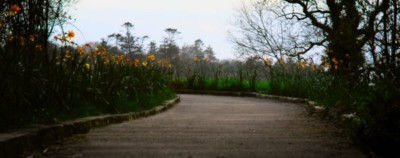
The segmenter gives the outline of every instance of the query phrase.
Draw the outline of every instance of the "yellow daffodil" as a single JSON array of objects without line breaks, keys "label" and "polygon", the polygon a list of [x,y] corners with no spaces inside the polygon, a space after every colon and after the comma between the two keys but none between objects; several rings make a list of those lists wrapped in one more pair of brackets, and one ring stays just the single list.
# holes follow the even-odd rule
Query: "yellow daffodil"
[{"label": "yellow daffodil", "polygon": [[272,63],[271,59],[267,58],[265,60],[265,65],[271,66],[272,64]]},{"label": "yellow daffodil", "polygon": [[67,37],[68,38],[74,38],[75,36],[75,32],[71,30],[69,32],[68,30]]},{"label": "yellow daffodil", "polygon": [[42,47],[40,44],[36,44],[35,47],[36,50],[41,51],[42,51],[43,48]]},{"label": "yellow daffodil", "polygon": [[12,41],[16,38],[12,35],[8,35],[7,37],[8,41]]},{"label": "yellow daffodil", "polygon": [[167,65],[170,64],[168,59],[163,59],[163,65]]},{"label": "yellow daffodil", "polygon": [[12,5],[9,11],[9,16],[14,16],[19,12],[21,11],[21,7],[19,5],[15,4],[13,5]]},{"label": "yellow daffodil", "polygon": [[280,64],[283,65],[285,63],[283,58],[280,58],[279,61]]},{"label": "yellow daffodil", "polygon": [[31,42],[35,42],[35,36],[34,35],[30,35],[29,38],[29,39]]},{"label": "yellow daffodil", "polygon": [[310,69],[313,73],[315,70],[316,69],[314,64],[310,64]]},{"label": "yellow daffodil", "polygon": [[154,54],[151,54],[147,56],[147,59],[154,61],[156,58]]},{"label": "yellow daffodil", "polygon": [[78,47],[77,50],[80,56],[82,56],[84,52],[84,48],[82,47]]},{"label": "yellow daffodil", "polygon": [[135,66],[139,66],[140,60],[138,59],[134,59],[134,64]]},{"label": "yellow daffodil", "polygon": [[194,60],[195,62],[199,62],[201,59],[199,57],[195,57]]},{"label": "yellow daffodil", "polygon": [[71,58],[71,55],[69,51],[67,50],[65,54],[65,58],[68,58],[66,59]]},{"label": "yellow daffodil", "polygon": [[333,57],[335,58],[331,58],[333,59],[331,60],[335,69],[338,69],[339,65],[339,60],[338,62],[337,58]]},{"label": "yellow daffodil", "polygon": [[148,63],[147,61],[143,61],[142,64],[144,67],[147,67]]},{"label": "yellow daffodil", "polygon": [[13,6],[12,4],[10,11],[17,12],[21,11],[21,7],[19,5],[15,4]]}]

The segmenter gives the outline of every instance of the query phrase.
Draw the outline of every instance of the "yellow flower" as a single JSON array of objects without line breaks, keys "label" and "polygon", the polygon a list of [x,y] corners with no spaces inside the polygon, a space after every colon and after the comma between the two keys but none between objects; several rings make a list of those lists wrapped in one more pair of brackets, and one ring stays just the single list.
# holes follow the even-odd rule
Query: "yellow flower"
[{"label": "yellow flower", "polygon": [[16,15],[16,12],[10,11],[9,12],[9,16],[11,17]]},{"label": "yellow flower", "polygon": [[326,70],[330,68],[330,66],[326,63],[324,63],[323,66],[324,69]]},{"label": "yellow flower", "polygon": [[82,47],[78,47],[77,50],[80,56],[82,56],[84,52],[84,48]]},{"label": "yellow flower", "polygon": [[307,61],[303,61],[302,64],[302,66],[303,68],[307,67],[309,63]]},{"label": "yellow flower", "polygon": [[265,65],[271,66],[272,64],[272,63],[271,59],[267,58],[265,60]]},{"label": "yellow flower", "polygon": [[42,47],[40,44],[36,44],[35,47],[36,50],[41,51],[42,51],[43,48]]},{"label": "yellow flower", "polygon": [[10,11],[14,12],[18,12],[21,11],[21,7],[19,5],[15,4],[13,6],[12,4]]},{"label": "yellow flower", "polygon": [[12,5],[9,12],[9,16],[14,16],[19,12],[21,11],[21,7],[19,5],[15,4],[13,5]]},{"label": "yellow flower", "polygon": [[284,60],[285,59],[281,58],[280,57],[279,62],[282,66],[284,64]]},{"label": "yellow flower", "polygon": [[168,59],[163,59],[163,63],[164,65],[168,65],[169,63]]},{"label": "yellow flower", "polygon": [[110,61],[107,57],[104,62],[104,64],[109,64]]},{"label": "yellow flower", "polygon": [[139,65],[140,61],[139,59],[134,59],[134,65],[137,66]]},{"label": "yellow flower", "polygon": [[68,30],[67,36],[68,38],[72,38],[75,37],[75,31],[74,33],[71,29],[69,32]]},{"label": "yellow flower", "polygon": [[161,64],[162,62],[161,58],[160,60],[159,58],[156,62],[158,63],[156,64]]},{"label": "yellow flower", "polygon": [[62,42],[66,42],[67,40],[68,39],[64,36],[60,39]]},{"label": "yellow flower", "polygon": [[10,35],[7,36],[8,41],[12,41],[16,38],[14,36],[10,34]]},{"label": "yellow flower", "polygon": [[142,64],[145,68],[148,64],[148,62],[147,61],[143,61]]},{"label": "yellow flower", "polygon": [[29,38],[30,41],[33,42],[35,41],[35,36],[34,35],[30,35]]},{"label": "yellow flower", "polygon": [[335,69],[338,69],[339,64],[339,60],[338,62],[337,58],[333,57],[335,58],[332,58],[332,62]]},{"label": "yellow flower", "polygon": [[333,59],[332,57],[332,62],[335,64],[339,64],[338,60],[334,57]]},{"label": "yellow flower", "polygon": [[168,67],[171,68],[172,68],[172,64],[168,64]]},{"label": "yellow flower", "polygon": [[91,67],[92,66],[88,63],[85,64],[86,69],[90,69]]},{"label": "yellow flower", "polygon": [[298,61],[298,62],[297,66],[300,67],[305,68],[307,65],[308,64],[307,61],[300,61],[302,60]]},{"label": "yellow flower", "polygon": [[147,59],[151,59],[150,60],[154,61],[156,57],[154,56],[156,55],[151,54],[147,56]]},{"label": "yellow flower", "polygon": [[100,52],[103,56],[105,55],[107,51],[106,48],[102,48],[101,47]]},{"label": "yellow flower", "polygon": [[123,60],[124,56],[121,54],[119,54],[117,58],[117,61],[120,62]]},{"label": "yellow flower", "polygon": [[313,73],[315,70],[315,65],[314,64],[310,64],[310,69]]},{"label": "yellow flower", "polygon": [[207,57],[203,60],[207,62],[209,61],[209,58]]},{"label": "yellow flower", "polygon": [[195,57],[194,60],[195,62],[199,62],[201,59],[199,57]]},{"label": "yellow flower", "polygon": [[71,55],[69,51],[67,50],[65,54],[65,58],[68,58],[66,59],[71,58]]}]

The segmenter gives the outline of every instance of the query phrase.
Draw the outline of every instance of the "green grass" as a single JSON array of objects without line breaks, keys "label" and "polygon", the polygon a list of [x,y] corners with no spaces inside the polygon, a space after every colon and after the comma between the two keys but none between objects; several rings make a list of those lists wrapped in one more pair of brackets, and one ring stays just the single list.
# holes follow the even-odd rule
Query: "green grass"
[{"label": "green grass", "polygon": [[118,105],[118,111],[125,113],[126,112],[134,112],[138,111],[147,110],[159,105],[163,103],[167,100],[172,99],[176,97],[176,95],[172,90],[168,89],[160,91],[159,91],[153,94],[143,98],[139,100],[126,100],[121,103],[119,107]]},{"label": "green grass", "polygon": [[209,90],[230,91],[256,91],[262,93],[269,93],[271,89],[271,83],[268,81],[257,81],[255,86],[255,90],[251,89],[251,84],[249,80],[243,80],[242,83],[238,79],[232,78],[209,79],[204,79],[204,87],[200,87],[201,84],[196,81],[194,83],[193,88],[190,88],[189,84],[187,79],[183,78],[176,80],[172,82],[173,88],[178,89],[183,89],[204,90]]},{"label": "green grass", "polygon": [[106,109],[102,109],[96,106],[96,105],[84,103],[84,104],[77,106],[72,106],[76,108],[74,108],[63,112],[56,115],[51,115],[52,119],[46,118],[39,118],[21,127],[32,127],[36,124],[49,124],[58,123],[69,120],[91,116],[96,116],[108,114],[113,114],[133,112],[137,112],[150,109],[159,105],[160,105],[167,100],[172,99],[177,96],[173,91],[169,89],[164,89],[166,90],[161,90],[152,94],[140,97],[140,99],[133,99],[121,100],[119,104],[115,106],[115,111],[113,112],[107,111]]}]

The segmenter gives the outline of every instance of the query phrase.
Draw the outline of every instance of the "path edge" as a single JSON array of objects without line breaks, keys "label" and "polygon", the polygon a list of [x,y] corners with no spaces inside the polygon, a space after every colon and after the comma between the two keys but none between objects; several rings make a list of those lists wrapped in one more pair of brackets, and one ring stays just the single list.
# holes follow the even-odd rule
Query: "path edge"
[{"label": "path edge", "polygon": [[162,104],[151,109],[139,112],[135,112],[120,114],[97,116],[82,118],[76,120],[70,121],[55,125],[45,126],[33,129],[24,130],[11,133],[4,133],[0,134],[0,157],[4,158],[8,158],[21,157],[25,154],[28,154],[37,150],[42,149],[51,144],[68,137],[72,136],[76,134],[84,134],[89,132],[93,128],[105,126],[115,124],[146,117],[154,115],[162,112],[167,110],[171,108],[180,102],[180,96],[178,96],[173,99],[169,100]]}]

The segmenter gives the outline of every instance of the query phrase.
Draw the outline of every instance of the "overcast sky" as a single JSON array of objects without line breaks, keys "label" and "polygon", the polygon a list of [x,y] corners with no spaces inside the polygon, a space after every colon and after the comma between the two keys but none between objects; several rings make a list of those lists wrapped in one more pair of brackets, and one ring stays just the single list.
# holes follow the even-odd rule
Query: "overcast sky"
[{"label": "overcast sky", "polygon": [[135,25],[135,33],[140,36],[147,35],[158,44],[165,35],[164,30],[169,27],[176,28],[182,33],[178,42],[180,45],[185,44],[192,44],[194,40],[201,38],[207,44],[213,47],[219,59],[236,58],[231,44],[228,39],[228,30],[232,27],[231,25],[234,18],[235,10],[241,6],[243,0],[80,0],[71,8],[70,13],[75,20],[71,23],[79,29],[76,40],[80,43],[98,41],[110,34],[115,32],[119,32],[123,30],[121,26],[124,22],[129,21]]}]

